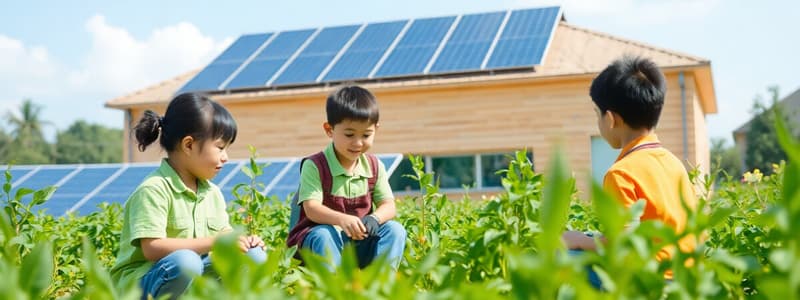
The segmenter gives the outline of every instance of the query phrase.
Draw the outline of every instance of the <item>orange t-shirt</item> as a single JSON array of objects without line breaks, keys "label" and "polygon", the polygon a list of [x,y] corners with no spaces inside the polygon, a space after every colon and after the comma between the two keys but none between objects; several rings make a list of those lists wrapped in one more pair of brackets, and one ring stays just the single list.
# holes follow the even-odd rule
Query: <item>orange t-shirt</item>
[{"label": "orange t-shirt", "polygon": [[[636,139],[624,147],[616,161],[609,169],[604,178],[604,189],[621,201],[625,207],[629,207],[640,199],[646,200],[644,212],[639,220],[658,220],[680,232],[685,229],[687,217],[681,202],[681,196],[689,208],[696,209],[697,205],[697,197],[684,166],[678,158],[665,148],[656,146],[659,141],[655,134],[650,134]],[[678,242],[682,252],[692,252],[696,246],[693,238],[686,237]],[[673,250],[668,247],[660,250],[657,256],[657,260],[669,259]],[[671,278],[673,273],[668,270],[664,277]],[[642,145],[652,145],[651,147]]]}]

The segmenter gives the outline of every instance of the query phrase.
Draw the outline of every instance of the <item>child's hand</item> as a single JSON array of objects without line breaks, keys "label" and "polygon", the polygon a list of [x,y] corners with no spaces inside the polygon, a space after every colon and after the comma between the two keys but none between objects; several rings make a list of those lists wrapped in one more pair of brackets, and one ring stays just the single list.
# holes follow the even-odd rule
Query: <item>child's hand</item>
[{"label": "child's hand", "polygon": [[251,248],[260,247],[263,249],[265,245],[262,239],[256,236],[240,236],[238,241],[239,243],[240,251],[241,249],[244,253],[248,252]]},{"label": "child's hand", "polygon": [[344,215],[340,220],[338,225],[339,225],[348,237],[354,240],[363,240],[366,236],[366,229],[364,225],[358,217],[350,215]]},{"label": "child's hand", "polygon": [[571,249],[576,250],[574,249],[590,250],[592,247],[587,246],[587,243],[594,243],[593,239],[582,232],[576,231],[565,231],[562,235],[562,239],[566,245],[567,249]]}]

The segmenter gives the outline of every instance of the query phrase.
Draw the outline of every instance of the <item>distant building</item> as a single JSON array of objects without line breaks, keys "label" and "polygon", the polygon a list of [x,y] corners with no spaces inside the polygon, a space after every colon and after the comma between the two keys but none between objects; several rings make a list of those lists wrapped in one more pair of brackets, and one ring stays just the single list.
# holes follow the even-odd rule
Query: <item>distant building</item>
[{"label": "distant building", "polygon": [[[668,81],[668,91],[657,132],[664,145],[681,159],[706,171],[709,167],[709,147],[705,116],[718,112],[710,60],[617,37],[569,24],[558,7],[448,17],[410,20],[243,36],[203,71],[194,70],[155,85],[108,101],[107,106],[125,111],[125,160],[130,161],[154,161],[165,155],[155,147],[139,153],[129,130],[147,108],[163,113],[166,103],[179,91],[198,90],[206,92],[229,109],[239,124],[239,136],[229,153],[234,158],[248,157],[248,145],[254,145],[263,156],[304,156],[320,150],[330,141],[321,128],[325,119],[324,102],[327,95],[342,83],[356,83],[373,91],[378,98],[381,110],[380,128],[372,151],[376,153],[399,153],[424,155],[429,169],[441,175],[442,188],[458,191],[466,184],[481,192],[497,191],[501,186],[496,171],[507,166],[506,155],[521,148],[531,151],[537,172],[545,170],[557,142],[563,144],[571,167],[583,188],[588,177],[600,178],[618,154],[599,135],[589,89],[592,79],[611,62],[627,53],[650,58],[661,67]],[[394,190],[408,190],[413,187],[399,175],[409,172],[410,164],[403,162],[391,180]]]},{"label": "distant building", "polygon": [[[800,124],[800,88],[786,97],[778,101],[778,104],[790,121],[793,121],[794,128],[797,129]],[[752,118],[733,132],[734,142],[740,155],[742,170],[743,172],[751,168],[745,164],[745,158],[747,150],[747,133],[748,133],[753,119]],[[772,105],[772,103],[763,103],[766,105]]]}]

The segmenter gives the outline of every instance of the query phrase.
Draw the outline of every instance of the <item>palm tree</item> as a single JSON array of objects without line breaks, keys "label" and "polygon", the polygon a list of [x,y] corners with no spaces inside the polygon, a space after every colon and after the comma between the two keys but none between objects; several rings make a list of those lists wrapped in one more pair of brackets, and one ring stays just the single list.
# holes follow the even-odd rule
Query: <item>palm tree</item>
[{"label": "palm tree", "polygon": [[42,132],[43,126],[52,124],[41,119],[42,106],[36,104],[29,99],[25,99],[19,107],[18,115],[7,111],[5,118],[10,126],[10,133],[13,141],[8,150],[8,154],[16,159],[18,163],[49,163],[52,157],[50,146],[45,140]]},{"label": "palm tree", "polygon": [[11,135],[17,143],[26,148],[30,147],[34,143],[44,140],[42,129],[44,125],[48,125],[51,123],[40,119],[40,115],[42,110],[42,106],[36,104],[29,99],[25,99],[19,108],[19,116],[11,112],[7,112],[6,116],[6,120],[11,127]]}]

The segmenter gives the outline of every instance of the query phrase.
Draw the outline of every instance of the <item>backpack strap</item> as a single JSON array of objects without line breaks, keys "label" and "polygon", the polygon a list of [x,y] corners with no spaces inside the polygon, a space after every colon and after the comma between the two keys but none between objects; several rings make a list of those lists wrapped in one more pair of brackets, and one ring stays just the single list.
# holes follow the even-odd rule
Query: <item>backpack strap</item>
[{"label": "backpack strap", "polygon": [[375,186],[378,178],[379,170],[379,161],[378,159],[374,154],[366,154],[368,161],[370,165],[370,169],[373,175],[368,179],[368,192],[371,197],[374,192]]},{"label": "backpack strap", "polygon": [[312,160],[315,164],[318,170],[319,175],[322,188],[323,196],[323,200],[331,196],[332,184],[333,179],[331,173],[327,160],[323,152],[319,152],[307,158]]}]

